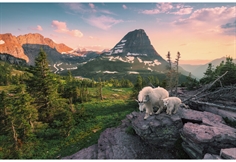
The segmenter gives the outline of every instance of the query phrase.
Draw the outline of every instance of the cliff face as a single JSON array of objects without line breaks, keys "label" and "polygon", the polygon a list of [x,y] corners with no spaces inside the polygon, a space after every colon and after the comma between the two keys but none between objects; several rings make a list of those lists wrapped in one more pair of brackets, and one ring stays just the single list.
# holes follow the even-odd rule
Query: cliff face
[{"label": "cliff face", "polygon": [[33,60],[29,60],[34,57],[29,58],[26,53],[25,48],[34,48],[36,44],[37,45],[44,45],[48,46],[53,49],[55,49],[59,53],[71,51],[72,49],[64,44],[60,44],[54,43],[51,39],[47,38],[45,38],[41,35],[37,33],[31,33],[23,35],[18,36],[16,37],[9,33],[5,33],[7,34],[0,34],[0,54],[9,54],[17,58],[20,58],[25,60],[29,63],[30,62],[31,63],[35,61]]},{"label": "cliff face", "polygon": [[18,42],[22,45],[27,44],[34,44],[43,45],[47,45],[52,48],[55,48],[58,52],[62,53],[63,52],[67,52],[72,50],[73,49],[69,47],[64,44],[58,44],[54,42],[50,39],[49,38],[45,38],[41,35],[37,33],[28,33],[30,34],[21,35],[17,37]]},{"label": "cliff face", "polygon": [[19,43],[16,37],[9,33],[5,34],[0,34],[0,39],[1,43],[0,44],[0,54],[6,53],[11,55],[17,58],[20,58],[26,60],[28,63],[29,59],[27,56],[26,56],[22,47]]}]

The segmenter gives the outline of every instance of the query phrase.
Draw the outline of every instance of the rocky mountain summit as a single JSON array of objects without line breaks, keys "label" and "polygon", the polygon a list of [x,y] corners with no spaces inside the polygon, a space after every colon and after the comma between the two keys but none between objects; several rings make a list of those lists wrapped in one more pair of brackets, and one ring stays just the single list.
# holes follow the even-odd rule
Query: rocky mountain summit
[{"label": "rocky mountain summit", "polygon": [[[176,114],[169,116],[164,112],[158,115],[152,115],[146,120],[143,119],[145,114],[140,112],[133,112],[127,115],[125,119],[122,121],[121,125],[115,128],[108,128],[103,132],[101,134],[98,143],[82,150],[70,156],[65,157],[62,159],[184,159],[236,159],[236,129],[226,124],[225,120],[221,116],[211,112],[205,111],[195,110],[191,109],[180,108]],[[235,111],[230,113],[236,115]],[[236,117],[232,120],[236,121]]]},{"label": "rocky mountain summit", "polygon": [[151,42],[145,31],[142,29],[136,29],[136,30],[128,32],[111,50],[107,53],[105,54],[107,55],[116,56],[120,56],[124,61],[129,60],[134,60],[134,58],[136,58],[140,61],[138,62],[147,61],[145,64],[161,65],[162,63],[164,67],[165,66],[167,65],[167,62],[159,55],[151,44]]},{"label": "rocky mountain summit", "polygon": [[5,33],[7,34],[0,34],[0,54],[9,54],[17,58],[23,59],[27,61],[28,63],[29,59],[26,54],[25,56],[24,49],[23,50],[22,46],[18,41],[16,37],[9,33]]},{"label": "rocky mountain summit", "polygon": [[29,44],[27,45],[34,44],[43,45],[47,45],[52,48],[54,49],[54,48],[59,52],[61,53],[70,51],[73,49],[69,47],[62,43],[58,44],[56,43],[52,40],[48,38],[44,38],[41,34],[35,33],[28,33],[30,34],[20,35],[16,37],[18,41],[21,45],[24,45]]},{"label": "rocky mountain summit", "polygon": [[121,53],[125,54],[129,56],[144,56],[152,58],[158,58],[158,61],[163,62],[165,62],[165,60],[159,55],[151,44],[151,42],[145,31],[142,29],[136,29],[136,30],[129,32],[110,50],[110,54],[117,54]]},{"label": "rocky mountain summit", "polygon": [[[61,53],[67,52],[72,50],[73,49],[69,47],[64,44],[58,44],[54,42],[50,39],[49,38],[45,38],[41,35],[37,33],[31,33],[23,35],[20,35],[16,37],[9,33],[5,33],[7,34],[0,34],[0,54],[8,54],[14,56],[14,57],[23,59],[30,64],[33,64],[35,58],[39,52],[40,47],[47,46],[48,46],[50,50],[54,50],[59,54],[54,59],[58,57],[60,57]],[[48,52],[50,56],[51,55],[51,51],[46,51]],[[29,49],[32,53],[28,53]],[[36,48],[34,47],[39,46]],[[31,56],[33,55],[34,57]]]}]

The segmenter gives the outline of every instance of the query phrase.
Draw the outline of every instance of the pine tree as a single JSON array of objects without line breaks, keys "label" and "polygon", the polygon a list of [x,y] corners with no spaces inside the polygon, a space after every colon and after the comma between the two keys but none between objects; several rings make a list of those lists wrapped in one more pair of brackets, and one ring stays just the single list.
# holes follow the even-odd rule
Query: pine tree
[{"label": "pine tree", "polygon": [[32,71],[33,75],[27,82],[27,91],[31,94],[33,98],[35,98],[34,104],[37,109],[38,109],[39,115],[39,120],[45,122],[49,122],[53,120],[53,116],[55,111],[57,107],[54,105],[61,105],[57,103],[59,96],[58,92],[57,91],[57,83],[49,69],[48,64],[47,58],[47,54],[41,49],[38,56],[35,60],[35,67],[32,67]]}]

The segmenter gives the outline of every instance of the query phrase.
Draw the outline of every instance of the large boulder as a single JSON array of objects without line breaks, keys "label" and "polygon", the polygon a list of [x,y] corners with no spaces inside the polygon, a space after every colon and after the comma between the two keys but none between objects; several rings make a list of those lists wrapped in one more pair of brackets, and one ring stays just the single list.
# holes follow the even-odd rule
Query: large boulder
[{"label": "large boulder", "polygon": [[153,147],[150,146],[142,141],[137,135],[133,134],[126,133],[127,131],[127,126],[126,128],[120,127],[116,128],[108,128],[103,132],[102,132],[98,141],[98,144],[93,145],[87,148],[83,149],[76,153],[70,156],[65,157],[62,159],[175,159],[174,153],[169,151],[169,152],[165,149],[160,149]]},{"label": "large boulder", "polygon": [[183,148],[188,154],[191,158],[196,159],[202,159],[206,153],[214,154],[219,155],[222,148],[227,148],[236,147],[236,129],[230,129],[226,127],[221,127],[196,124],[188,122],[184,126],[180,133],[182,138],[184,142],[182,144]]},{"label": "large boulder", "polygon": [[176,141],[180,138],[179,131],[183,126],[182,120],[178,114],[172,115],[167,115],[164,113],[158,114],[160,115],[155,115],[148,117],[149,118],[145,120],[143,119],[145,114],[146,113],[134,112],[130,114],[126,117],[129,119],[132,126],[138,136],[143,140],[151,145],[152,145],[165,148],[170,148],[174,147]]},{"label": "large boulder", "polygon": [[97,146],[98,148],[97,144],[90,146],[87,148],[83,149],[80,151],[75,153],[75,154],[62,158],[63,159],[97,159]]},{"label": "large boulder", "polygon": [[[226,158],[226,154],[232,158],[235,158],[229,150],[223,150],[221,149],[236,148],[236,129],[227,126],[221,116],[208,112],[203,112],[187,109],[179,108],[178,112],[172,116],[168,115],[164,112],[160,114],[151,116],[144,120],[145,113],[137,112],[133,112],[127,115],[125,119],[123,120],[121,125],[115,128],[108,128],[103,132],[101,134],[97,144],[81,150],[73,155],[63,158],[66,159],[176,159],[184,156],[179,156],[177,152],[185,150],[186,158],[199,159],[222,159]],[[222,156],[220,156],[220,151],[222,152]]]},{"label": "large boulder", "polygon": [[236,159],[236,148],[228,148],[226,149],[221,149],[220,154],[221,157],[225,159]]}]

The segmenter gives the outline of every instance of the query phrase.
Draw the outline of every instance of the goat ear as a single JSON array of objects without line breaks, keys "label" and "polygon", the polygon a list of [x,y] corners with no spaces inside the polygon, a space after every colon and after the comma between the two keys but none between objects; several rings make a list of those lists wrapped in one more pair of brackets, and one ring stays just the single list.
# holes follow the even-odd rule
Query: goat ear
[{"label": "goat ear", "polygon": [[139,102],[136,98],[135,101],[139,103]]}]

